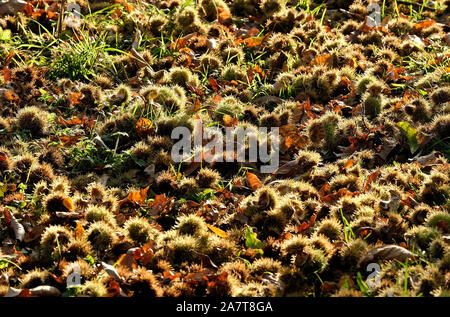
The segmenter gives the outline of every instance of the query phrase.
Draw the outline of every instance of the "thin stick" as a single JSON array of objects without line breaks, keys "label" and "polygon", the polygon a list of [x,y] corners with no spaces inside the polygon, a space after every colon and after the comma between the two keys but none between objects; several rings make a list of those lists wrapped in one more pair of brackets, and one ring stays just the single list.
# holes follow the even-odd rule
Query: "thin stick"
[{"label": "thin stick", "polygon": [[62,27],[64,15],[66,5],[66,1],[68,0],[62,0],[60,10],[58,19],[56,32],[55,37],[58,37],[62,30]]}]

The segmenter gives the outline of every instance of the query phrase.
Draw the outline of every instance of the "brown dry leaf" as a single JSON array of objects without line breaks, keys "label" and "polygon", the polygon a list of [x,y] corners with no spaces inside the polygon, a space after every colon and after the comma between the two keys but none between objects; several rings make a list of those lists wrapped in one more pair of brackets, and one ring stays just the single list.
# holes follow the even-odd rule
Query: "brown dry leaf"
[{"label": "brown dry leaf", "polygon": [[414,258],[414,254],[408,250],[400,246],[394,245],[387,245],[378,247],[368,252],[361,260],[359,264],[360,267],[365,267],[365,264],[371,263],[375,263],[381,260],[387,260],[385,261],[393,260],[397,260],[403,262],[410,258]]},{"label": "brown dry leaf", "polygon": [[76,117],[69,120],[66,120],[60,116],[59,115],[58,119],[57,119],[60,124],[64,126],[78,125],[83,124],[83,121],[81,119],[77,118]]},{"label": "brown dry leaf", "polygon": [[223,238],[227,238],[228,236],[226,232],[218,228],[208,224],[206,224],[207,227],[218,236]]},{"label": "brown dry leaf", "polygon": [[215,78],[210,77],[208,80],[212,88],[215,92],[217,92],[219,88],[217,80],[213,79]]},{"label": "brown dry leaf", "polygon": [[187,43],[193,36],[197,35],[197,33],[195,32],[193,33],[187,34],[187,35],[181,38],[176,39],[175,41],[171,43],[170,48],[172,50],[179,50],[184,47],[185,47]]},{"label": "brown dry leaf", "polygon": [[85,134],[81,133],[77,133],[77,134],[70,136],[57,136],[51,135],[50,138],[51,141],[60,141],[64,146],[76,144],[81,137],[85,136]]},{"label": "brown dry leaf", "polygon": [[163,195],[157,195],[154,200],[150,203],[149,202],[150,211],[150,215],[154,216],[159,215],[160,215],[170,202],[170,199]]},{"label": "brown dry leaf", "polygon": [[370,184],[380,173],[380,171],[376,171],[371,174],[370,174],[365,186],[363,190],[363,192],[366,192],[368,189]]},{"label": "brown dry leaf", "polygon": [[299,150],[303,148],[307,145],[309,141],[308,137],[301,132],[299,128],[292,124],[288,124],[280,127],[279,131],[280,135],[284,137],[284,141],[281,149],[283,153],[289,150]]},{"label": "brown dry leaf", "polygon": [[10,61],[14,55],[14,51],[12,49],[6,58],[4,63],[5,65],[5,66],[9,64]]},{"label": "brown dry leaf", "polygon": [[246,174],[248,178],[250,186],[254,192],[255,191],[258,189],[263,187],[262,183],[261,182],[258,177],[255,174],[248,172]]},{"label": "brown dry leaf", "polygon": [[115,281],[111,281],[108,283],[108,287],[107,289],[108,293],[108,297],[114,297],[118,296],[121,292],[121,289],[119,283]]},{"label": "brown dry leaf", "polygon": [[5,84],[9,82],[10,82],[11,78],[11,72],[9,68],[7,67],[9,66],[4,66],[3,71],[4,80]]},{"label": "brown dry leaf", "polygon": [[272,175],[273,177],[277,175],[283,175],[287,177],[293,176],[298,170],[298,165],[297,160],[292,160],[279,167]]}]

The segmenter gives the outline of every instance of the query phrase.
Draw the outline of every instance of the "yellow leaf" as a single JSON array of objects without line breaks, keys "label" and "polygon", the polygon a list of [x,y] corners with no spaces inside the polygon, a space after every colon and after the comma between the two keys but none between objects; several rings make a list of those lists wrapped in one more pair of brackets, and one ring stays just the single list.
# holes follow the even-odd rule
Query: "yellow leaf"
[{"label": "yellow leaf", "polygon": [[63,201],[63,205],[67,208],[69,212],[73,212],[74,208],[73,204],[70,198],[65,198]]},{"label": "yellow leaf", "polygon": [[220,237],[225,238],[229,237],[228,236],[227,233],[220,229],[211,225],[207,224],[206,225],[207,227],[217,235]]}]

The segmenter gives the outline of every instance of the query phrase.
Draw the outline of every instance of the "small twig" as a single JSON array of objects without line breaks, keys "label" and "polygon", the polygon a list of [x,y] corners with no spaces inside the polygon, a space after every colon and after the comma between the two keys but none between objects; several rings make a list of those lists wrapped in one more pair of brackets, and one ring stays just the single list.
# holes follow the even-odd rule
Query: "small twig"
[{"label": "small twig", "polygon": [[58,19],[56,32],[55,37],[58,37],[62,30],[63,21],[66,4],[66,1],[68,0],[62,0],[60,9]]}]

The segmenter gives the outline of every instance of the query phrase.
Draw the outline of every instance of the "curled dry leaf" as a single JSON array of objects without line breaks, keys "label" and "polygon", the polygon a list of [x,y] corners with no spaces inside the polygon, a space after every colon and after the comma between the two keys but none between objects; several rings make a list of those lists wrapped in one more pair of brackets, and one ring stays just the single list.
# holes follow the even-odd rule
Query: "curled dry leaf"
[{"label": "curled dry leaf", "polygon": [[119,275],[117,271],[113,266],[108,264],[104,262],[101,262],[101,264],[103,268],[108,274],[109,275],[119,281],[123,280],[123,278]]},{"label": "curled dry leaf", "polygon": [[12,229],[15,235],[15,238],[20,241],[24,241],[23,240],[25,236],[25,230],[22,224],[19,223],[12,213],[8,212],[10,211],[6,209],[4,209],[4,213],[11,229]]},{"label": "curled dry leaf", "polygon": [[3,297],[17,297],[21,294],[22,290],[21,289],[13,288],[15,287],[10,287],[7,294]]},{"label": "curled dry leaf", "polygon": [[57,297],[61,295],[61,292],[55,287],[47,285],[43,285],[30,289],[29,291],[31,295],[31,296],[46,297]]},{"label": "curled dry leaf", "polygon": [[251,187],[253,191],[255,191],[263,186],[261,182],[258,177],[254,174],[249,172],[247,172],[247,176],[249,181],[250,187]]},{"label": "curled dry leaf", "polygon": [[361,260],[359,266],[363,268],[368,264],[377,262],[381,260],[387,261],[392,260],[397,260],[403,262],[410,258],[414,258],[414,254],[408,250],[400,246],[394,245],[386,245],[384,246],[378,247],[368,252]]},{"label": "curled dry leaf", "polygon": [[170,199],[163,195],[157,195],[153,201],[149,204],[150,210],[150,215],[155,216],[161,214],[165,208],[166,208],[170,201]]}]

